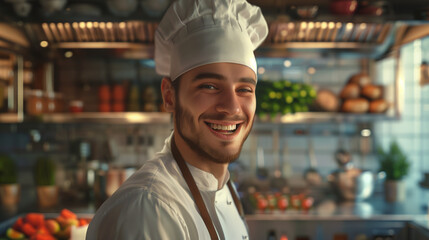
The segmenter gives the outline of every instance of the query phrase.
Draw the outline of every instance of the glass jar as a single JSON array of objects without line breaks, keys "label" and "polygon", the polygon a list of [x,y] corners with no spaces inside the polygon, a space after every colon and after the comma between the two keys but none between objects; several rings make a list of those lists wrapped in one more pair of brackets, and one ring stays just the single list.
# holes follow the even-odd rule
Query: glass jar
[{"label": "glass jar", "polygon": [[39,115],[43,113],[44,112],[43,93],[41,90],[30,90],[32,91],[27,91],[26,109],[26,113],[30,115]]},{"label": "glass jar", "polygon": [[45,113],[53,113],[57,112],[57,103],[55,97],[55,93],[53,92],[46,92],[45,94],[44,92],[43,101],[44,106],[43,108]]},{"label": "glass jar", "polygon": [[55,99],[55,103],[56,109],[55,107],[56,111],[54,112],[59,113],[60,113],[64,111],[64,98],[62,93],[54,93]]},{"label": "glass jar", "polygon": [[103,84],[99,86],[98,93],[99,101],[102,102],[109,102],[111,99],[111,93],[110,86],[107,84]]},{"label": "glass jar", "polygon": [[115,102],[119,102],[123,103],[125,98],[125,91],[123,85],[119,84],[115,84],[113,87],[112,93],[113,97],[113,101]]},{"label": "glass jar", "polygon": [[75,113],[79,113],[83,111],[83,101],[79,100],[72,100],[74,101],[70,101],[69,108],[70,106],[70,112]]}]

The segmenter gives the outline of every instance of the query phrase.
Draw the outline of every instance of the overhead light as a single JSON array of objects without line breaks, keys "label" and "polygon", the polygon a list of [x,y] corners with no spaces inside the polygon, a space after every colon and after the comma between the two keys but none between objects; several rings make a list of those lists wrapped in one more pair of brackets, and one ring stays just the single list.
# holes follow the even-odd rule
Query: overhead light
[{"label": "overhead light", "polygon": [[367,137],[371,136],[371,130],[369,129],[362,129],[361,132],[361,136],[363,137]]},{"label": "overhead light", "polygon": [[41,41],[40,44],[41,47],[45,48],[49,45],[47,41]]},{"label": "overhead light", "polygon": [[64,54],[65,57],[67,58],[71,58],[73,56],[73,52],[71,51],[66,51]]},{"label": "overhead light", "polygon": [[258,74],[264,74],[265,72],[265,68],[263,67],[259,67],[258,70]]},{"label": "overhead light", "polygon": [[283,64],[285,67],[290,67],[292,63],[291,62],[290,60],[285,60]]}]

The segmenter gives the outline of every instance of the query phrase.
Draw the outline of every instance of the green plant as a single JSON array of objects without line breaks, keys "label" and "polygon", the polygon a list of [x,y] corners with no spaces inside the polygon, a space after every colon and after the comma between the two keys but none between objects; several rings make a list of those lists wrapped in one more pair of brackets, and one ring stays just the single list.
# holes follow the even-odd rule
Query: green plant
[{"label": "green plant", "polygon": [[385,150],[378,146],[377,153],[380,164],[380,171],[384,171],[386,175],[386,180],[400,180],[408,174],[410,163],[407,158],[407,157],[400,147],[396,141],[391,141],[389,149]]},{"label": "green plant", "polygon": [[53,160],[49,158],[45,157],[41,157],[36,160],[36,163],[34,169],[34,173],[36,184],[36,185],[41,186],[51,186],[55,185],[55,176],[56,166]]},{"label": "green plant", "polygon": [[256,89],[257,106],[256,113],[260,118],[268,114],[271,118],[278,114],[288,114],[300,112],[305,112],[309,111],[309,107],[313,102],[316,96],[316,92],[312,85],[301,83],[293,82],[286,80],[273,81],[263,80],[258,80],[258,86]]},{"label": "green plant", "polygon": [[0,155],[0,184],[12,184],[17,183],[17,169],[13,159],[6,155]]}]

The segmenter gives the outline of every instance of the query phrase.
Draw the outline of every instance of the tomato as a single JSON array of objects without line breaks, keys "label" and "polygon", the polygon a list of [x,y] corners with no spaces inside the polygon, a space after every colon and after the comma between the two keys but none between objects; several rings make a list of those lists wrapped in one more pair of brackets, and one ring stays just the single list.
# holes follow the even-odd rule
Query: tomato
[{"label": "tomato", "polygon": [[307,210],[311,208],[313,206],[314,200],[312,197],[307,197],[303,199],[302,204],[302,209]]},{"label": "tomato", "polygon": [[257,203],[258,209],[262,212],[264,212],[268,205],[268,202],[266,198],[262,196],[260,196],[259,198],[258,196]]},{"label": "tomato", "polygon": [[277,205],[279,210],[284,211],[286,210],[289,204],[288,198],[285,196],[283,195],[279,197],[277,201]]}]

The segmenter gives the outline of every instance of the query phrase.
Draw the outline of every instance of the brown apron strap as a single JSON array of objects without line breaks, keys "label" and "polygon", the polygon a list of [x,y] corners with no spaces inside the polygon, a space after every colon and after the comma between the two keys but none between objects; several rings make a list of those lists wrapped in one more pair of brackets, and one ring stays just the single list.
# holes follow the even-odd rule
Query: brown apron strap
[{"label": "brown apron strap", "polygon": [[242,219],[244,220],[244,211],[240,200],[236,193],[236,192],[232,185],[231,181],[230,179],[227,183],[229,189],[233,199],[236,207]]},{"label": "brown apron strap", "polygon": [[191,173],[190,172],[182,156],[178,150],[175,144],[174,139],[171,139],[171,148],[173,156],[177,163],[188,186],[191,192],[195,202],[197,206],[201,216],[209,232],[210,236],[212,240],[217,240],[218,238],[217,233],[214,226],[207,209],[203,200],[200,192]]}]

